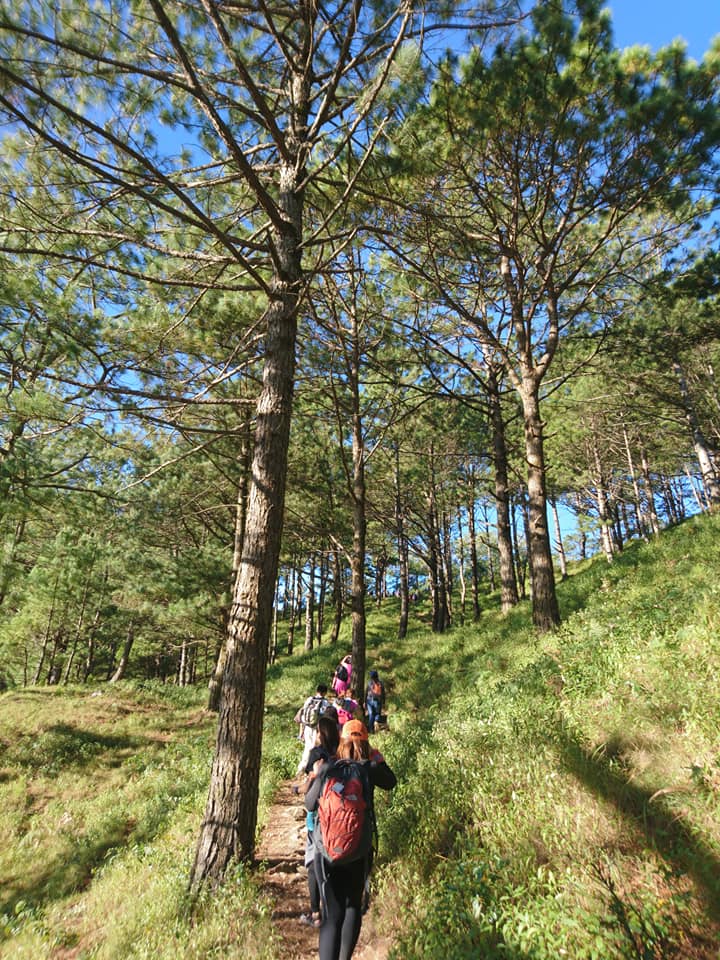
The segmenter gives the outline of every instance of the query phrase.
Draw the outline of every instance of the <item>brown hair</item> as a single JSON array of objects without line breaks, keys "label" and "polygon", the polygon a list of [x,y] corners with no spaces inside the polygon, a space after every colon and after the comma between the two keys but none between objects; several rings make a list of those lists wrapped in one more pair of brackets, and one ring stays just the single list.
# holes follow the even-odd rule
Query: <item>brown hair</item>
[{"label": "brown hair", "polygon": [[339,742],[339,734],[337,722],[333,719],[325,715],[319,718],[318,725],[318,737],[320,745],[332,756],[337,753]]},{"label": "brown hair", "polygon": [[370,755],[370,749],[368,740],[356,738],[341,738],[337,755],[342,759],[359,760],[368,760]]}]

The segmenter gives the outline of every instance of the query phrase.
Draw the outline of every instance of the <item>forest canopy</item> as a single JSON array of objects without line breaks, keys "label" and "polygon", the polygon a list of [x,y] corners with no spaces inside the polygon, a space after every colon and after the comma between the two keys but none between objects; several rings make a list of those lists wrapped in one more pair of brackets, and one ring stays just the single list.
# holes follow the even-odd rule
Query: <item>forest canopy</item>
[{"label": "forest canopy", "polygon": [[[540,632],[559,626],[556,582],[569,560],[602,550],[610,562],[630,539],[656,537],[663,527],[720,505],[720,430],[717,208],[720,44],[695,63],[679,41],[661,50],[616,48],[609,12],[594,0],[551,0],[524,11],[512,3],[276,2],[254,5],[146,0],[131,4],[32,1],[0,5],[0,258],[0,682],[5,685],[116,682],[128,676],[211,685],[210,703],[219,713],[218,749],[194,879],[224,873],[212,850],[245,857],[253,846],[266,666],[274,658],[336,638],[346,610],[352,619],[352,654],[361,686],[365,672],[367,603],[394,593],[400,598],[399,634],[406,632],[413,597],[428,598],[435,632],[480,616],[489,601],[509,610],[527,596]],[[241,816],[221,839],[211,828],[213,804],[227,793],[240,800]]]}]

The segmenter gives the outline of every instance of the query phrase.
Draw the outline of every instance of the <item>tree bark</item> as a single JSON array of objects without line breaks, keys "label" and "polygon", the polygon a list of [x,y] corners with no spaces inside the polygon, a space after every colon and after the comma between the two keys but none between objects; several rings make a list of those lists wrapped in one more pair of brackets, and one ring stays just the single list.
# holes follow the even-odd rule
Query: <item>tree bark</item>
[{"label": "tree bark", "polygon": [[473,617],[473,622],[479,622],[481,615],[479,596],[479,582],[476,515],[475,479],[473,475],[467,507],[468,511],[468,529],[471,575],[471,590]]},{"label": "tree bark", "polygon": [[405,521],[402,503],[400,473],[399,446],[395,445],[395,521],[398,552],[400,602],[400,614],[398,628],[398,638],[403,639],[407,634],[409,615],[409,556],[407,539],[405,529]]},{"label": "tree bark", "polygon": [[353,391],[352,446],[353,465],[352,484],[353,542],[351,562],[352,669],[353,687],[359,696],[363,697],[365,678],[366,644],[366,618],[365,599],[366,591],[365,568],[367,524],[366,510],[365,455],[361,416],[359,406],[359,357],[357,353],[357,336],[354,340],[356,351],[353,361]]},{"label": "tree bark", "polygon": [[123,650],[117,667],[109,682],[114,683],[119,681],[124,678],[135,637],[135,623],[131,620],[129,625]]},{"label": "tree bark", "polygon": [[305,639],[304,650],[311,651],[314,645],[315,629],[315,556],[311,554],[309,558],[309,568],[307,582],[307,587],[305,611]]},{"label": "tree bark", "polygon": [[673,364],[673,369],[678,381],[683,409],[688,427],[692,437],[693,445],[700,469],[707,502],[711,511],[720,508],[720,484],[712,457],[697,415],[696,410],[688,389],[683,369],[679,361],[675,360]]},{"label": "tree bark", "polygon": [[553,496],[550,500],[555,529],[556,542],[562,581],[566,580],[568,575],[567,570],[567,564],[558,512],[556,499]]},{"label": "tree bark", "polygon": [[524,381],[522,396],[527,467],[529,522],[529,560],[532,584],[533,624],[543,631],[552,629],[561,623],[557,599],[547,517],[546,476],[543,443],[543,425],[540,415],[537,380]]},{"label": "tree bark", "polygon": [[660,528],[655,501],[655,496],[654,489],[649,467],[646,450],[643,445],[640,452],[641,454],[641,466],[646,492],[649,518],[652,531],[655,537],[659,537],[660,533]]},{"label": "tree bark", "polygon": [[[267,313],[263,384],[257,403],[255,438],[243,546],[228,627],[227,650],[210,787],[191,876],[191,887],[196,888],[205,882],[219,884],[232,860],[250,859],[253,855],[257,814],[267,658],[283,521],[289,437],[294,384],[299,286],[301,277],[302,195],[297,185],[304,173],[292,162],[281,163],[279,203],[288,221],[282,234],[276,226],[274,240],[276,266]],[[304,88],[298,83],[297,98],[301,117]]]},{"label": "tree bark", "polygon": [[343,570],[340,552],[338,548],[333,549],[333,592],[334,614],[333,626],[330,639],[330,643],[334,645],[338,640],[344,609],[344,597]]},{"label": "tree bark", "polygon": [[518,603],[518,586],[515,570],[512,540],[512,527],[508,473],[508,460],[505,436],[505,425],[502,414],[497,376],[491,369],[488,379],[488,389],[489,409],[493,448],[494,493],[495,498],[501,598],[501,609],[504,614]]}]

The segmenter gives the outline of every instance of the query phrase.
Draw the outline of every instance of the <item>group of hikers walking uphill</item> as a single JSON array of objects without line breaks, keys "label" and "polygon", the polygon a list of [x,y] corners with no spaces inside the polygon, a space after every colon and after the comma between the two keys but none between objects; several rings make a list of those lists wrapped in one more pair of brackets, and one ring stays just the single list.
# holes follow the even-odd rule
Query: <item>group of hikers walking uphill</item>
[{"label": "group of hikers walking uphill", "polygon": [[352,681],[352,660],[349,654],[338,663],[332,682],[333,697],[329,696],[327,685],[321,682],[296,714],[304,747],[296,776],[305,778],[301,786],[295,789],[304,793],[307,835],[304,863],[307,869],[310,910],[299,919],[319,929],[319,960],[350,960],[358,940],[363,916],[369,901],[369,881],[374,855],[376,828],[373,799],[375,786],[390,791],[398,781],[380,751],[370,746],[369,735],[385,722],[385,687],[376,670],[370,671],[364,698],[365,717],[362,704],[355,699]]}]

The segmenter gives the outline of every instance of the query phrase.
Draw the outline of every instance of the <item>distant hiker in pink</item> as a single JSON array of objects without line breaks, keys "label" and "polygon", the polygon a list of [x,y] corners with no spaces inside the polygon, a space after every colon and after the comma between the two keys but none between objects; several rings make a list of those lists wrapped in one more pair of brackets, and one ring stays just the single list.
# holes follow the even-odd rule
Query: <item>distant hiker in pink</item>
[{"label": "distant hiker in pink", "polygon": [[350,685],[352,669],[352,660],[351,655],[346,655],[340,662],[336,668],[332,683],[332,688],[338,697],[344,697]]}]

